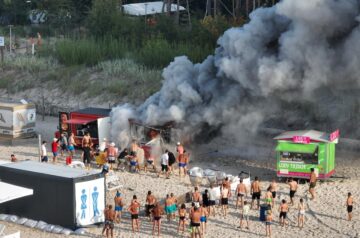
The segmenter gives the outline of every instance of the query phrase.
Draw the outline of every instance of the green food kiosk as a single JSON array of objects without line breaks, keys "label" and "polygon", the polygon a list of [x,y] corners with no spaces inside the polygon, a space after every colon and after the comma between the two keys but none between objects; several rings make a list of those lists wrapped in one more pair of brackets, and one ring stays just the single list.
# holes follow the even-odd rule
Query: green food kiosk
[{"label": "green food kiosk", "polygon": [[335,171],[335,146],[338,142],[339,136],[339,129],[329,134],[328,133],[312,130],[302,130],[300,131],[290,131],[282,133],[274,138],[277,142],[276,150],[277,168],[277,176],[280,177],[306,178],[310,178],[310,169],[313,167],[317,175],[318,179],[326,179],[333,175]]}]

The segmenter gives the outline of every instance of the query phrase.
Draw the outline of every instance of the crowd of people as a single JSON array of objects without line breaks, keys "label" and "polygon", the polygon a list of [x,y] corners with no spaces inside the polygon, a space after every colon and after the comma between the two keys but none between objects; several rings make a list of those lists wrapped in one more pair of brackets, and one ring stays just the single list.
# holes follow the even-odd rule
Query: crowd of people
[{"label": "crowd of people", "polygon": [[[262,188],[259,177],[255,177],[249,189],[241,178],[233,195],[231,189],[231,181],[226,177],[221,184],[212,184],[201,193],[199,187],[194,187],[189,204],[179,203],[177,198],[173,193],[167,194],[162,204],[149,190],[146,196],[144,209],[145,215],[152,223],[152,233],[160,236],[163,216],[166,216],[167,221],[172,221],[178,218],[178,233],[185,233],[187,224],[192,237],[202,237],[206,234],[208,218],[218,213],[225,218],[228,214],[228,207],[231,199],[234,200],[234,206],[236,210],[240,208],[238,229],[250,229],[250,210],[260,210],[260,220],[264,220],[266,236],[272,237],[272,225],[274,221],[274,213],[278,212],[279,216],[278,221],[280,226],[288,226],[288,216],[290,211],[296,212],[298,228],[303,228],[305,223],[305,216],[307,208],[305,201],[305,196],[296,201],[295,196],[299,187],[297,180],[290,177],[287,181],[289,192],[288,199],[283,198],[280,200],[278,194],[278,184],[274,178],[264,192]],[[156,173],[158,177],[164,175],[168,180],[174,172],[174,165],[177,161],[180,178],[186,176],[190,156],[179,141],[176,147],[176,155],[167,149],[157,158],[151,155],[145,158],[141,147],[134,140],[129,147],[120,151],[115,147],[115,143],[106,143],[103,147],[101,155],[103,159],[105,172],[112,169],[125,170],[127,167],[130,172],[148,171],[149,167]],[[108,237],[114,237],[114,224],[121,222],[123,212],[129,212],[131,216],[132,232],[140,232],[140,223],[139,216],[141,205],[135,194],[127,207],[123,196],[118,190],[114,198],[114,205],[107,205],[104,212],[105,222],[103,233]],[[75,139],[73,133],[68,137],[63,133],[60,138],[54,138],[51,147],[54,162],[56,162],[60,152],[63,157],[64,153],[72,157],[75,151]],[[89,169],[91,159],[100,154],[98,150],[94,150],[91,138],[89,133],[85,133],[81,145],[83,162]],[[310,200],[314,200],[316,196],[315,190],[317,182],[317,175],[312,167],[309,183]],[[349,221],[351,221],[354,201],[353,195],[349,192],[345,203]],[[45,140],[41,147],[41,161],[48,162]],[[161,167],[157,169],[156,162],[159,158]],[[15,155],[12,155],[12,161],[16,161]],[[275,208],[277,198],[279,205]],[[246,200],[250,194],[251,200]],[[144,162],[140,161],[143,156]]]}]

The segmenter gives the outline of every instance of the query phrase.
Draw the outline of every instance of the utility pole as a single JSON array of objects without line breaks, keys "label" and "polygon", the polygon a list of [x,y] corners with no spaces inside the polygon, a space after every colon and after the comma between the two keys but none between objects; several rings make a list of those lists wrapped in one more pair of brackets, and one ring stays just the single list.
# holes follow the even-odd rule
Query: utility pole
[{"label": "utility pole", "polygon": [[12,29],[13,25],[9,25],[10,32],[9,41],[10,47],[9,48],[9,52],[11,56],[12,50]]}]

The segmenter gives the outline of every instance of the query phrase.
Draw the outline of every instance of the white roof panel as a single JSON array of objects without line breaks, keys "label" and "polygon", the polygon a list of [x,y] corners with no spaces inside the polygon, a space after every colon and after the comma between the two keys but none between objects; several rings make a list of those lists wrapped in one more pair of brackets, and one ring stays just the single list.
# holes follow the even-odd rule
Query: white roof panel
[{"label": "white roof panel", "polygon": [[0,192],[1,190],[0,197],[0,204],[8,201],[23,197],[31,195],[33,195],[33,190],[31,189],[26,188],[2,182],[0,182]]},{"label": "white roof panel", "polygon": [[[157,1],[153,2],[138,3],[130,4],[124,4],[123,6],[123,12],[129,15],[140,16],[162,13],[163,6],[163,2],[161,1]],[[171,4],[171,12],[176,12],[177,10],[177,4]],[[186,10],[183,6],[179,6],[179,10],[181,11]],[[164,12],[167,12],[167,9],[165,5],[164,8]]]},{"label": "white roof panel", "polygon": [[24,162],[19,162],[1,165],[0,164],[1,167],[5,167],[26,171],[50,175],[60,177],[69,178],[73,178],[84,177],[90,175],[96,174],[100,173],[97,171],[85,170],[76,168],[72,168],[68,166],[49,164],[51,163],[44,163],[33,161],[22,161]]},{"label": "white roof panel", "polygon": [[323,142],[331,142],[328,134],[327,133],[314,130],[300,130],[296,131],[290,131],[284,132],[281,134],[273,138],[276,140],[287,140],[291,139],[295,136],[301,136],[308,137],[312,140]]}]

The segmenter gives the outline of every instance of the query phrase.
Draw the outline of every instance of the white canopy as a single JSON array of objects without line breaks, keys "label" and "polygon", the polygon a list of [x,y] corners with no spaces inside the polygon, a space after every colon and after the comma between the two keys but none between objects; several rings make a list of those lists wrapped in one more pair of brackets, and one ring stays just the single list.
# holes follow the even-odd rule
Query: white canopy
[{"label": "white canopy", "polygon": [[0,204],[12,200],[27,196],[32,195],[33,195],[33,190],[31,189],[26,188],[2,182],[0,182]]},{"label": "white canopy", "polygon": [[[153,2],[138,3],[130,4],[124,4],[123,6],[123,12],[129,15],[140,16],[162,13],[163,6],[163,2],[161,1],[157,1]],[[177,10],[177,4],[171,4],[171,7],[170,12],[176,12]],[[187,10],[183,6],[179,6],[179,11]],[[167,9],[165,5],[164,8],[164,12],[167,12]]]}]

